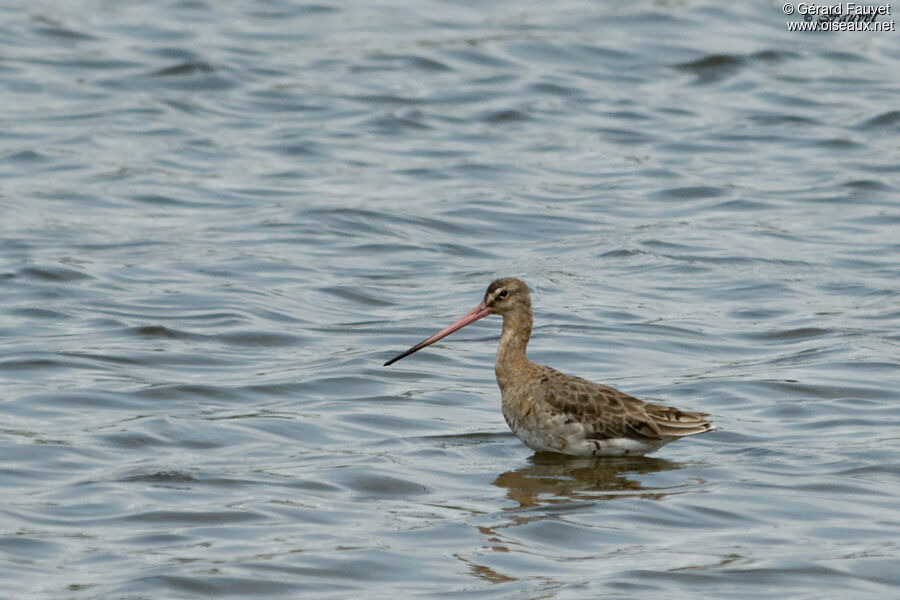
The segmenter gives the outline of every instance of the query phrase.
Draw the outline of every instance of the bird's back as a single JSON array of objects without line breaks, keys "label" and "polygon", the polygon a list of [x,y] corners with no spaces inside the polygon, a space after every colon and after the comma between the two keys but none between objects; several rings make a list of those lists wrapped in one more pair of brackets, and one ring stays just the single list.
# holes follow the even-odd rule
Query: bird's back
[{"label": "bird's back", "polygon": [[529,361],[527,368],[521,368],[509,386],[501,384],[504,417],[516,435],[535,450],[581,455],[638,455],[652,451],[675,439],[715,429],[703,414],[645,402],[610,387],[566,374]]}]

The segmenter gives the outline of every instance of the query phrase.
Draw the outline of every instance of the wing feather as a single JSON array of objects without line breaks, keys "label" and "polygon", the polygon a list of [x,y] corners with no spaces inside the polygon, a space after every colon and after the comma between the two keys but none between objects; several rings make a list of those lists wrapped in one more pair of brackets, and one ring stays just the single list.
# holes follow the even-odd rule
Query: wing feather
[{"label": "wing feather", "polygon": [[584,426],[586,435],[589,439],[627,438],[653,440],[698,434],[715,429],[707,419],[707,413],[690,412],[671,407],[647,403],[610,387],[561,373],[549,367],[542,367],[541,372],[531,392],[533,398],[544,400],[552,410],[562,414],[567,421],[578,422]]}]

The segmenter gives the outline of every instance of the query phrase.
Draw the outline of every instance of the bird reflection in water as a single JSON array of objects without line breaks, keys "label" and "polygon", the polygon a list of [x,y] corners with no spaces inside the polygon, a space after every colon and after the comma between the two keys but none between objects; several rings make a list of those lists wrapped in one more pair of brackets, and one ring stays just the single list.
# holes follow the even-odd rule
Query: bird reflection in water
[{"label": "bird reflection in water", "polygon": [[591,457],[574,457],[553,453],[538,453],[532,456],[528,466],[501,474],[494,480],[493,484],[506,490],[507,497],[519,504],[517,508],[566,503],[575,500],[598,500],[628,497],[659,499],[678,491],[681,486],[663,488],[645,487],[639,481],[628,477],[681,469],[683,465],[667,460],[644,457],[626,457],[599,459]]},{"label": "bird reflection in water", "polygon": [[[558,520],[561,511],[574,510],[584,502],[629,498],[661,499],[671,494],[683,492],[686,487],[703,483],[694,478],[686,482],[681,477],[677,483],[665,482],[659,487],[646,486],[637,479],[648,479],[642,476],[682,469],[688,465],[661,459],[634,456],[613,458],[575,457],[554,453],[537,453],[530,458],[527,466],[500,474],[492,484],[505,490],[507,497],[517,504],[505,508],[513,514],[504,517],[496,516],[491,524],[478,524],[477,529],[484,541],[480,551],[467,555],[456,555],[474,578],[493,583],[503,583],[518,580],[514,572],[505,572],[495,560],[496,553],[517,553],[522,546],[515,531],[524,526],[545,519]],[[555,588],[564,586],[564,582],[548,579],[543,590],[549,597]],[[522,510],[536,508],[540,510]]]}]

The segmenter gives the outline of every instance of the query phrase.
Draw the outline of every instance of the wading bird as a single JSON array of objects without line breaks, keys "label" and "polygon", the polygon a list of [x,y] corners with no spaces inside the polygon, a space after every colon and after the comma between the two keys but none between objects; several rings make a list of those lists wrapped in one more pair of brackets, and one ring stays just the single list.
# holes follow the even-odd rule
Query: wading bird
[{"label": "wading bird", "polygon": [[532,328],[532,313],[529,289],[525,283],[515,278],[502,278],[492,282],[479,306],[456,322],[386,362],[387,366],[490,314],[503,316],[503,326],[496,357],[495,371],[502,398],[502,411],[506,421],[516,436],[535,451],[584,456],[642,455],[680,438],[714,430],[705,413],[690,412],[642,401],[610,387],[559,372],[549,367],[531,362],[525,354]]}]

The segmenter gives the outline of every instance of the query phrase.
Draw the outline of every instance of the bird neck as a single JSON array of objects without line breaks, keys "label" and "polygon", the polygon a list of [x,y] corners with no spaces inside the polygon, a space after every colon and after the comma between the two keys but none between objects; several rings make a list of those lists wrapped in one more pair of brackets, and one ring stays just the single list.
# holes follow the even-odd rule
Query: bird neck
[{"label": "bird neck", "polygon": [[526,355],[526,349],[532,329],[532,315],[530,310],[522,309],[504,315],[503,327],[497,351],[495,370],[499,386],[503,389],[512,382],[516,370],[524,367],[529,362]]}]

